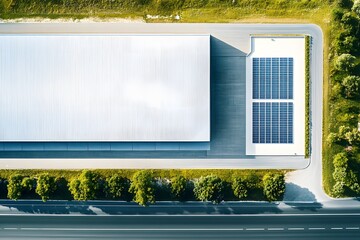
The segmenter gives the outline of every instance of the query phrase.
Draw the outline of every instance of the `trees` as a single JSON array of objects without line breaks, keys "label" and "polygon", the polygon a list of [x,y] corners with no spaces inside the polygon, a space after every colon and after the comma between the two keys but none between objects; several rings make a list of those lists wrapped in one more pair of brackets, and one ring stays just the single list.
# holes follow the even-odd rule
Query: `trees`
[{"label": "trees", "polygon": [[132,180],[129,191],[135,195],[133,200],[139,204],[143,206],[148,206],[149,203],[155,203],[155,181],[153,176],[151,172],[147,170],[143,170],[135,173],[132,179]]},{"label": "trees", "polygon": [[347,174],[347,169],[344,167],[337,167],[334,169],[333,176],[334,180],[337,182],[344,182],[345,184],[346,180]]},{"label": "trees", "polygon": [[341,54],[335,61],[335,68],[340,71],[348,72],[349,71],[355,66],[356,62],[356,58],[350,54]]},{"label": "trees", "polygon": [[346,153],[340,152],[342,153],[339,153],[334,156],[333,163],[335,168],[339,168],[339,167],[343,168],[347,168],[348,164],[348,159]]},{"label": "trees", "polygon": [[212,174],[204,177],[200,177],[195,183],[195,187],[194,190],[195,196],[198,200],[205,201],[211,201],[214,203],[220,203],[224,198],[224,184],[222,180],[218,177]]},{"label": "trees", "polygon": [[345,188],[345,186],[344,182],[336,182],[333,187],[332,189],[332,193],[334,197],[339,197],[343,196],[343,195],[345,191],[344,186]]},{"label": "trees", "polygon": [[171,179],[171,185],[170,183],[171,192],[175,198],[180,200],[184,200],[186,193],[187,186],[188,184],[188,180],[183,176],[179,175],[172,178]]},{"label": "trees", "polygon": [[84,201],[96,198],[96,194],[100,187],[99,179],[100,179],[99,175],[92,171],[88,170],[83,170],[81,174],[78,178],[73,179],[69,184],[69,189],[75,200],[79,200]]},{"label": "trees", "polygon": [[130,183],[129,179],[122,177],[117,174],[116,174],[106,179],[106,195],[114,199],[118,199],[124,196],[125,192],[129,189]]},{"label": "trees", "polygon": [[360,16],[360,0],[355,0],[353,5],[352,10],[359,18]]},{"label": "trees", "polygon": [[350,98],[353,97],[358,96],[360,91],[360,77],[358,76],[348,76],[344,78],[342,82],[342,86],[344,87],[345,95]]},{"label": "trees", "polygon": [[270,201],[272,201],[281,200],[285,192],[285,179],[283,174],[267,174],[263,177],[264,193],[265,197]]},{"label": "trees", "polygon": [[47,173],[43,173],[43,174],[38,175],[36,188],[35,191],[41,198],[44,202],[48,200],[49,200],[50,196],[56,189],[55,178]]},{"label": "trees", "polygon": [[10,176],[7,188],[8,192],[8,198],[11,199],[16,200],[20,198],[21,196],[22,188],[22,184],[23,176],[19,174],[15,174],[15,175]]},{"label": "trees", "polygon": [[232,186],[233,192],[236,197],[240,199],[243,199],[247,197],[248,190],[247,186],[246,181],[245,182],[242,178],[236,177],[235,177],[232,182]]}]

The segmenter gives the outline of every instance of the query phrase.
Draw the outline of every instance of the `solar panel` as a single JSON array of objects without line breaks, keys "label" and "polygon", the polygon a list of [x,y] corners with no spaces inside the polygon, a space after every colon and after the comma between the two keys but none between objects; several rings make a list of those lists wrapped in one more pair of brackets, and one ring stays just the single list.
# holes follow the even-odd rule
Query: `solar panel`
[{"label": "solar panel", "polygon": [[253,106],[253,143],[293,143],[293,102],[254,102],[252,108]]},{"label": "solar panel", "polygon": [[253,58],[253,99],[293,99],[293,58]]}]

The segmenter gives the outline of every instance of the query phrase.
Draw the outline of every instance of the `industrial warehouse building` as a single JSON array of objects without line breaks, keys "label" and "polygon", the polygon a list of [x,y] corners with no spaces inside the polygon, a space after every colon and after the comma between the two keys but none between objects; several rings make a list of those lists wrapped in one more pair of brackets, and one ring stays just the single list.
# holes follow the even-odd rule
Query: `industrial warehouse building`
[{"label": "industrial warehouse building", "polygon": [[[251,54],[234,58],[229,51],[221,56],[217,47],[216,56],[211,54],[212,37],[208,34],[196,35],[99,35],[91,34],[53,35],[41,34],[31,35],[8,34],[0,36],[0,151],[80,151],[84,150],[117,151],[207,151],[210,155],[212,146],[223,131],[217,113],[211,114],[212,109],[235,112],[241,121],[228,120],[225,124],[235,124],[247,134],[239,136],[234,130],[232,138],[244,139],[245,152],[239,147],[246,155],[304,155],[305,135],[305,85],[304,81],[305,43],[302,37],[283,38],[251,37]],[[223,98],[225,93],[217,92],[234,85],[229,102],[220,100],[221,107],[217,107],[217,97]],[[231,66],[237,68],[236,72],[223,65],[225,61],[216,59],[229,59]],[[211,91],[209,82],[214,80],[216,90]],[[215,153],[221,154],[227,149],[225,145]],[[230,77],[232,82],[218,82]],[[238,93],[233,91],[240,87],[245,90]],[[217,134],[211,134],[217,126]]]}]

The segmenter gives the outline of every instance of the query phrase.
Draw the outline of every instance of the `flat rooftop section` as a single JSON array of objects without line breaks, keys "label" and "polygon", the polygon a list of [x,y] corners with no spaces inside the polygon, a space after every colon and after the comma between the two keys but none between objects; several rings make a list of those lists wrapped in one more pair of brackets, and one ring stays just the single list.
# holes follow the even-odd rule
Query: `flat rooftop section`
[{"label": "flat rooftop section", "polygon": [[181,142],[204,142],[210,140],[210,38],[209,34],[199,35],[162,35],[156,34],[148,35],[134,34],[130,35],[118,34],[1,34],[0,39],[0,141],[4,142],[19,141],[23,142],[30,141],[83,141],[164,142],[168,141]]},{"label": "flat rooftop section", "polygon": [[[247,82],[246,89],[247,94],[246,100],[248,108],[246,110],[246,151],[246,155],[284,155],[293,156],[297,155],[302,156],[305,154],[305,39],[302,35],[298,37],[294,36],[289,37],[253,36],[251,40],[252,53],[247,58],[246,75]],[[264,137],[267,141],[254,141],[253,137],[256,133],[253,129],[257,130],[255,124],[252,105],[256,108],[256,104],[260,104],[260,123],[260,137]],[[253,90],[253,82],[255,79],[265,79],[266,75],[266,80],[260,83],[260,88]],[[257,73],[253,73],[253,66],[259,58],[264,63],[260,62],[260,71],[256,68]],[[274,141],[274,133],[280,136],[280,141]],[[254,96],[259,89],[260,90],[260,97]],[[281,90],[275,94],[274,89]],[[265,125],[265,129],[261,129],[261,125]],[[280,60],[278,65],[273,63]],[[266,113],[265,108],[261,109],[266,103]],[[275,84],[270,82],[276,80]],[[260,74],[260,78],[255,76]],[[262,90],[266,88],[266,93]],[[282,139],[284,136],[287,140]],[[280,109],[276,108],[280,105]],[[254,111],[256,117],[256,110]]]}]

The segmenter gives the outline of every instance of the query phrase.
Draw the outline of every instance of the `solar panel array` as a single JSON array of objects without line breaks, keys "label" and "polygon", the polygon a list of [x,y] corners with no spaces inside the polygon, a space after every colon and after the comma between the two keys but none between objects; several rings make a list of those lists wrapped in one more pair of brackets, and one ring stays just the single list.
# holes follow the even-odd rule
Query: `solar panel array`
[{"label": "solar panel array", "polygon": [[253,99],[293,99],[293,58],[253,58]]},{"label": "solar panel array", "polygon": [[279,143],[286,144],[293,143],[293,62],[293,58],[253,58],[253,103],[252,107],[253,113],[252,117],[253,119],[253,143]]},{"label": "solar panel array", "polygon": [[293,143],[293,103],[287,102],[253,102],[253,143]]}]

